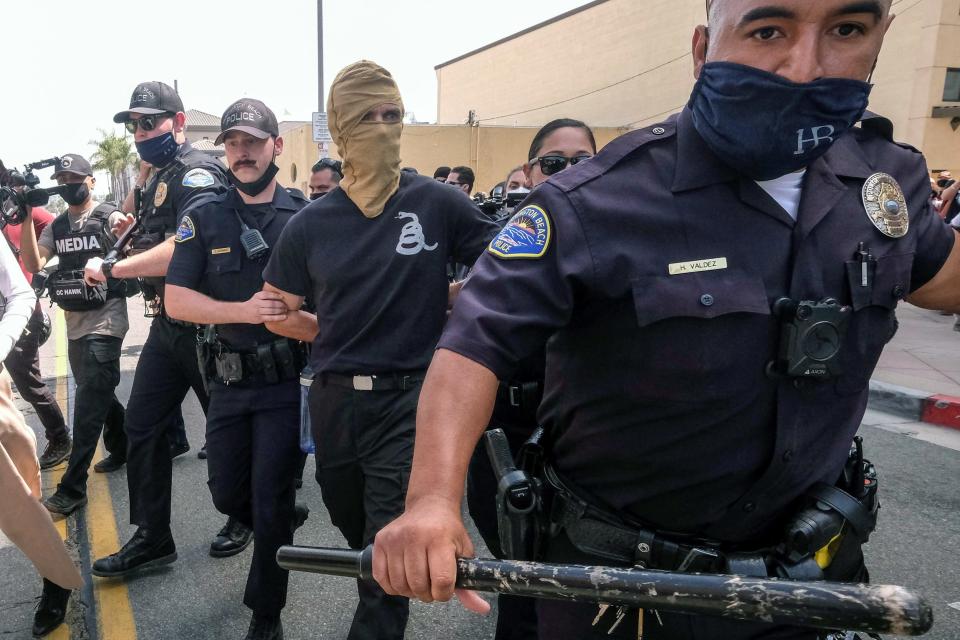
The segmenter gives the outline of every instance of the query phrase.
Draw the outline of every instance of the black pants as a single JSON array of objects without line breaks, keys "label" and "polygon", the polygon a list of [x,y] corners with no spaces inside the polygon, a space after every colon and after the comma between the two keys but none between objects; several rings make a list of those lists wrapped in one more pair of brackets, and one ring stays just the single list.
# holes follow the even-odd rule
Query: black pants
[{"label": "black pants", "polygon": [[130,523],[138,526],[163,531],[169,529],[171,509],[172,464],[169,443],[175,437],[170,434],[182,424],[180,407],[189,389],[193,389],[205,413],[210,402],[200,375],[196,353],[197,329],[173,324],[162,317],[156,317],[153,322],[140,354],[127,407],[126,428],[129,443],[127,453],[127,476],[131,510]]},{"label": "black pants", "polygon": [[301,454],[299,447],[299,422],[300,392],[298,380],[250,388],[212,384],[206,428],[209,486],[216,509],[253,528],[255,544],[243,602],[258,615],[279,615],[286,602],[288,572],[277,565],[275,557],[278,547],[292,543],[294,528],[295,485]]},{"label": "black pants", "polygon": [[[351,548],[360,549],[372,543],[377,532],[402,513],[413,454],[416,409],[420,388],[419,383],[413,389],[390,391],[361,391],[324,384],[319,375],[311,387],[309,398],[311,424],[316,446],[316,476],[333,524],[339,528]],[[359,602],[348,637],[350,640],[403,639],[409,612],[409,601],[405,598],[387,595],[376,583],[358,581]]]},{"label": "black pants", "polygon": [[[469,512],[487,547],[496,558],[503,558],[498,529],[496,505],[497,482],[482,438],[472,455],[467,476],[467,500]],[[531,640],[537,638],[537,627],[536,600],[529,598],[501,594],[497,595],[498,615],[495,640]],[[537,427],[535,416],[530,412],[524,414],[507,406],[498,401],[491,419],[490,429],[502,428],[506,434],[514,457],[520,447]]]},{"label": "black pants", "polygon": [[127,445],[124,429],[124,409],[114,394],[120,379],[120,369],[119,362],[122,339],[111,336],[92,334],[79,339],[68,341],[68,358],[76,385],[74,404],[73,445],[67,468],[57,489],[74,497],[85,495],[89,468],[102,430],[106,449],[111,454],[123,456]]},{"label": "black pants", "polygon": [[[44,428],[47,441],[51,442],[68,436],[64,416],[52,392],[42,380],[39,363],[39,333],[34,331],[19,339],[3,363],[10,375],[21,397],[33,407]],[[36,311],[35,316],[30,322],[35,324]]]}]

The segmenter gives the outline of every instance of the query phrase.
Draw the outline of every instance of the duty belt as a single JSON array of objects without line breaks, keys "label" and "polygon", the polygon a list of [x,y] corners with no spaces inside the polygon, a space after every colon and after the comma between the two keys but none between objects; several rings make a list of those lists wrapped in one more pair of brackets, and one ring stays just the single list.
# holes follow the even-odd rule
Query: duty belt
[{"label": "duty belt", "polygon": [[[628,524],[604,510],[598,508],[581,499],[562,482],[554,470],[547,465],[544,476],[553,490],[550,512],[551,523],[564,531],[574,546],[584,552],[609,560],[651,569],[692,572],[721,573],[730,568],[728,558],[719,551],[719,543],[709,540],[681,539],[674,535],[665,535],[653,529],[633,523]],[[736,573],[743,575],[768,575],[761,554],[749,554],[756,559],[743,562],[746,558],[733,558],[738,561]]]},{"label": "duty belt", "polygon": [[543,384],[538,381],[500,381],[497,392],[497,402],[525,412],[536,412],[543,396]]},{"label": "duty belt", "polygon": [[318,377],[322,385],[330,385],[348,388],[359,391],[409,390],[414,388],[422,382],[425,376],[425,370],[404,372],[387,373],[372,375],[345,375],[333,373],[323,373]]}]

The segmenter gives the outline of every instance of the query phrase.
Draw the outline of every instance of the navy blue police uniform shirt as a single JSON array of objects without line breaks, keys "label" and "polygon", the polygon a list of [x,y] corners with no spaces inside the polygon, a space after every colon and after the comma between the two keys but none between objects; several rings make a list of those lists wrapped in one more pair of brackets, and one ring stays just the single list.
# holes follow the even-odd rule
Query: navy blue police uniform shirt
[{"label": "navy blue police uniform shirt", "polygon": [[[194,289],[219,301],[232,302],[245,301],[263,288],[262,272],[267,260],[266,256],[254,261],[248,258],[240,242],[241,228],[238,215],[250,229],[258,229],[269,247],[275,252],[282,230],[298,211],[310,202],[277,185],[272,202],[254,205],[245,205],[236,189],[232,187],[224,194],[213,200],[192,209],[182,218],[175,237],[175,249],[167,274],[168,284]],[[247,349],[276,340],[278,336],[272,333],[262,324],[233,323],[218,325],[218,335],[221,341],[235,349]]]},{"label": "navy blue police uniform shirt", "polygon": [[425,177],[402,172],[398,190],[388,201],[381,215],[368,220],[341,189],[335,189],[300,212],[284,230],[264,273],[264,280],[282,291],[311,298],[316,307],[319,333],[312,347],[311,362],[314,371],[358,375],[426,369],[445,323],[448,293],[445,265],[452,259],[471,266],[498,230],[469,199],[456,190]]},{"label": "navy blue police uniform shirt", "polygon": [[[173,233],[185,212],[225,193],[227,189],[227,182],[225,170],[222,164],[214,158],[194,148],[189,142],[181,144],[171,164],[165,167],[157,169],[146,184],[142,194],[143,211],[148,215],[147,219],[155,216],[169,219],[166,231]],[[169,216],[164,214],[170,210]]]},{"label": "navy blue police uniform shirt", "polygon": [[[596,158],[556,175],[534,192],[477,263],[461,294],[439,345],[480,363],[502,378],[520,360],[547,342],[546,395],[538,416],[554,437],[551,459],[562,477],[601,504],[663,529],[703,534],[725,542],[768,541],[779,532],[790,504],[816,482],[836,482],[866,407],[868,382],[884,345],[893,335],[897,302],[930,280],[945,263],[955,237],[928,206],[929,184],[924,160],[918,151],[893,143],[864,125],[839,138],[826,155],[807,168],[798,223],[754,182],[739,176],[708,150],[686,111],[664,123],[628,134],[611,143]],[[827,382],[768,378],[764,369],[777,352],[778,324],[771,311],[773,301],[785,295],[795,299],[835,298],[855,310],[841,351],[843,374]],[[909,211],[909,232],[899,240],[882,234],[868,218],[860,195],[866,179],[879,171],[893,176],[904,190]],[[854,256],[863,241],[877,259],[871,287],[861,289]]]}]

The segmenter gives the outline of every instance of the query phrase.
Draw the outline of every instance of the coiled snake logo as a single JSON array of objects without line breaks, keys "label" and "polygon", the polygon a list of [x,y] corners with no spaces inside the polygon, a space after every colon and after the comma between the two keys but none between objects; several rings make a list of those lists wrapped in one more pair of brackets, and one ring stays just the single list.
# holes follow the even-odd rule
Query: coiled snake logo
[{"label": "coiled snake logo", "polygon": [[413,255],[417,254],[423,250],[432,251],[436,249],[438,244],[427,245],[424,235],[422,227],[416,214],[407,212],[399,212],[398,219],[408,219],[411,221],[404,224],[401,230],[400,237],[396,248],[396,252],[401,255]]}]

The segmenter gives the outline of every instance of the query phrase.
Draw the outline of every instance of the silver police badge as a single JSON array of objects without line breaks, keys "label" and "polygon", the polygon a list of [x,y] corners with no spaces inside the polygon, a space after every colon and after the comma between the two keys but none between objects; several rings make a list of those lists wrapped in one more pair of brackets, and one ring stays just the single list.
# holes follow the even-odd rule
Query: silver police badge
[{"label": "silver police badge", "polygon": [[900,238],[906,235],[909,229],[908,209],[902,189],[893,177],[884,173],[877,173],[870,176],[866,181],[862,190],[862,199],[865,210],[870,220],[879,231],[890,238]]}]

